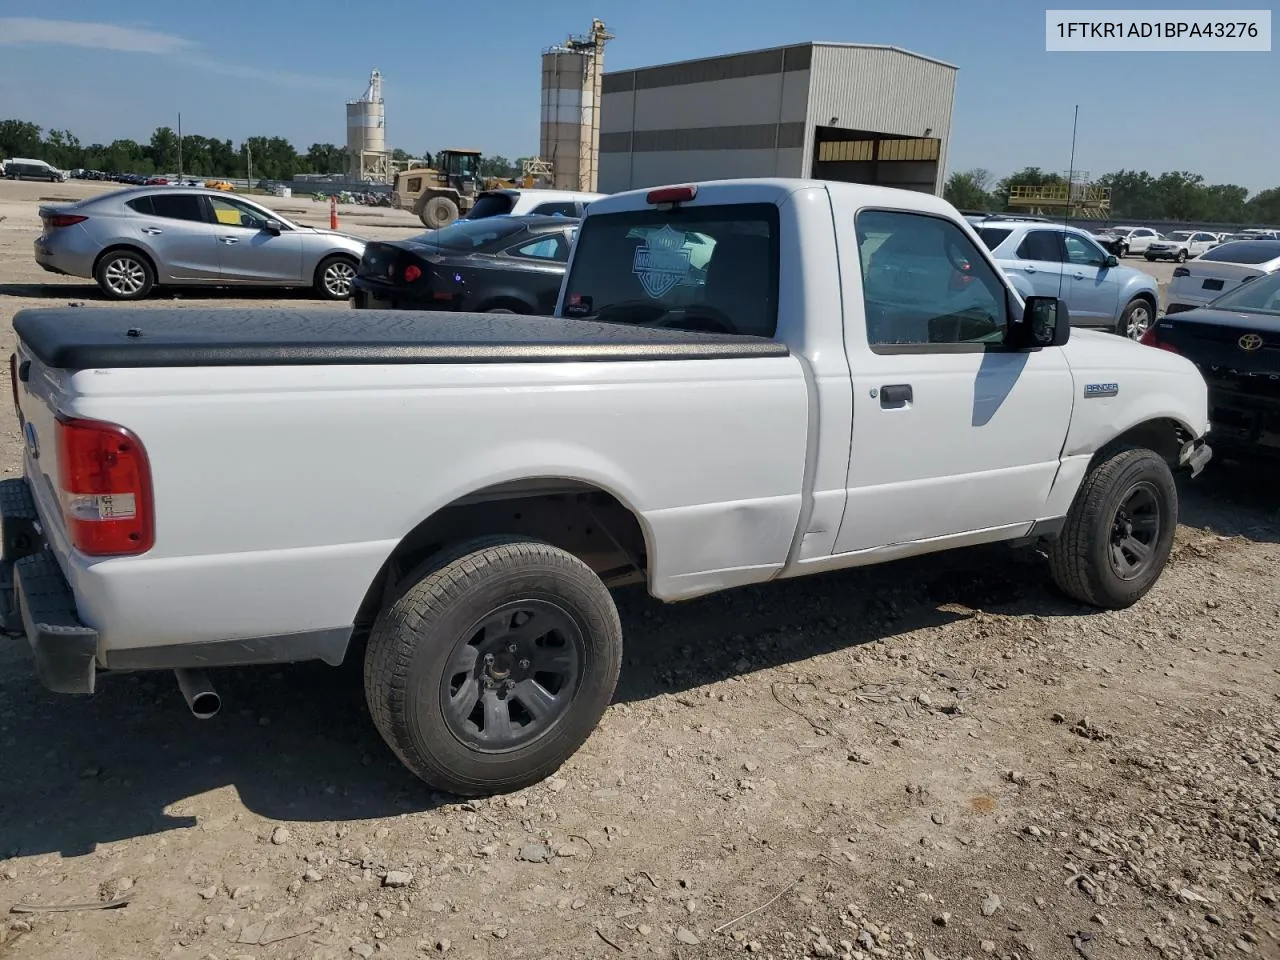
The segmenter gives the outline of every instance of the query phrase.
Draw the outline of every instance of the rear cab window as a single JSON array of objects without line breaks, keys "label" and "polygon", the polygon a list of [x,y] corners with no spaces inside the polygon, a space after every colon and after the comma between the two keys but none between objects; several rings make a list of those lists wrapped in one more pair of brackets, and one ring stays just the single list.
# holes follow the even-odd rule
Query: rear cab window
[{"label": "rear cab window", "polygon": [[503,193],[487,193],[478,197],[467,218],[473,220],[509,214],[514,206],[514,199],[511,195]]},{"label": "rear cab window", "polygon": [[779,216],[774,203],[680,206],[673,210],[645,209],[590,216],[582,224],[572,268],[565,285],[563,315],[568,317],[772,338],[776,332],[779,279]]}]

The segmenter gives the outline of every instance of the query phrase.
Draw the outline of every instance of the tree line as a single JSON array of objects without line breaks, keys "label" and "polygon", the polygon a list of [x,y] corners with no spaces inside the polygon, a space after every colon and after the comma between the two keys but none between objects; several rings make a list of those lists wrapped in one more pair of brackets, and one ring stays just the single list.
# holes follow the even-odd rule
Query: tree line
[{"label": "tree line", "polygon": [[[1155,176],[1145,171],[1121,170],[1095,179],[1094,184],[1111,189],[1111,220],[1164,220],[1242,224],[1280,224],[1280,186],[1264,190],[1250,197],[1247,188],[1232,184],[1208,184],[1201,175],[1184,171],[1166,172]],[[1032,166],[998,180],[986,169],[978,169],[952,173],[945,182],[944,197],[958,208],[965,210],[1004,212],[1008,210],[1010,188],[1015,185],[1039,186],[1065,184],[1065,177]]]},{"label": "tree line", "polygon": [[[167,126],[158,127],[146,144],[129,139],[84,145],[72,131],[51,129],[46,132],[37,124],[27,120],[0,120],[0,159],[15,157],[43,160],[62,170],[81,168],[113,173],[160,174],[179,172],[179,139],[175,130]],[[235,145],[231,139],[222,140],[184,132],[181,138],[181,171],[194,177],[249,177],[251,164],[253,178],[288,181],[300,174],[340,175],[346,173],[347,159],[344,147],[329,143],[314,143],[303,153],[282,137],[252,136]],[[521,161],[498,156],[482,158],[482,175],[508,177],[519,172]],[[412,158],[405,150],[396,149],[391,159],[404,162]],[[433,154],[425,152],[417,157],[430,164]]]}]

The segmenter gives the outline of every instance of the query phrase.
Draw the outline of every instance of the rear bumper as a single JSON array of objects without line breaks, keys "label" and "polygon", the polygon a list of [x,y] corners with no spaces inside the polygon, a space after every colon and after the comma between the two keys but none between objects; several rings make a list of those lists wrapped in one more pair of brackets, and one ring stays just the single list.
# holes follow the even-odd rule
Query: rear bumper
[{"label": "rear bumper", "polygon": [[353,309],[394,310],[453,310],[454,302],[408,297],[401,290],[392,290],[380,285],[370,284],[358,276],[352,279],[351,294],[351,302]]},{"label": "rear bumper", "polygon": [[31,648],[38,678],[45,687],[56,693],[92,693],[95,687],[98,632],[79,621],[74,598],[66,579],[45,542],[27,482],[23,477],[0,481],[0,518],[3,524],[3,554],[0,558],[0,627],[10,635],[25,636]]}]

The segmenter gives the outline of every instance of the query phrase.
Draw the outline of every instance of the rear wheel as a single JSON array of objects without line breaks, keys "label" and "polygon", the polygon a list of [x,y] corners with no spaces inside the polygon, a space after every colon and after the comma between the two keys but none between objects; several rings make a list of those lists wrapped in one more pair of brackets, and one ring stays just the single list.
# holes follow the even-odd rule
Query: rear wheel
[{"label": "rear wheel", "polygon": [[574,556],[549,544],[509,537],[493,537],[467,542],[434,558],[411,577],[413,583],[380,613],[369,638],[365,662],[365,692],[373,720],[385,741],[412,772],[435,788],[457,795],[474,796],[518,790],[550,775],[581,746],[598,723],[614,692],[621,662],[621,627],[610,593],[594,572]]},{"label": "rear wheel", "polygon": [[449,225],[459,217],[459,208],[453,200],[445,196],[435,196],[426,200],[420,211],[420,218],[424,225],[430,229],[439,229]]},{"label": "rear wheel", "polygon": [[155,271],[145,256],[133,250],[110,251],[99,260],[95,269],[95,279],[103,293],[110,299],[126,301],[139,300],[149,296],[155,285]]},{"label": "rear wheel", "polygon": [[356,272],[356,265],[351,259],[336,255],[325,258],[317,268],[314,286],[318,295],[323,299],[334,300],[350,299],[352,281]]},{"label": "rear wheel", "polygon": [[1144,258],[1149,262],[1153,262],[1157,259],[1154,255],[1147,254]]},{"label": "rear wheel", "polygon": [[1091,468],[1074,500],[1061,536],[1050,544],[1048,552],[1052,576],[1062,592],[1083,603],[1107,609],[1122,609],[1134,604],[1147,593],[1159,577],[1170,555],[1178,517],[1178,496],[1172,472],[1164,459],[1149,449],[1123,449],[1104,457]]}]

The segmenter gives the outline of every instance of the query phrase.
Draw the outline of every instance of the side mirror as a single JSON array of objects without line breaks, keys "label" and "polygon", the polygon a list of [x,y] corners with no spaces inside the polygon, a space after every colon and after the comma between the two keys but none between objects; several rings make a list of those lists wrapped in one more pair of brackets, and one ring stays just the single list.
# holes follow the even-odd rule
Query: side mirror
[{"label": "side mirror", "polygon": [[274,235],[279,235],[282,230],[282,224],[277,220],[273,219],[269,219],[264,222],[263,227],[264,230]]},{"label": "side mirror", "polygon": [[1022,348],[1037,348],[1061,346],[1067,343],[1070,335],[1070,320],[1068,306],[1056,297],[1031,296],[1025,299],[1022,321],[1011,326],[1017,341],[1012,345]]},{"label": "side mirror", "polygon": [[1119,266],[1119,260],[1117,256],[1113,254],[1109,254],[1105,261],[1104,266],[1108,268]]}]

